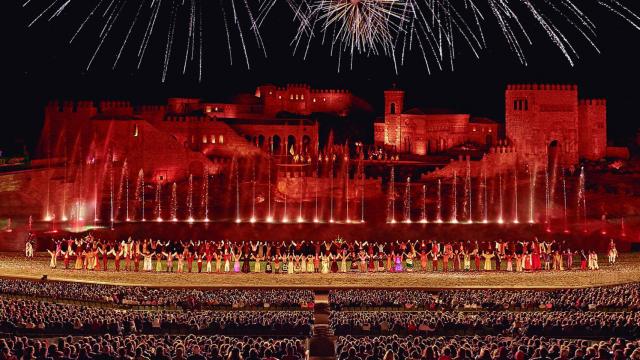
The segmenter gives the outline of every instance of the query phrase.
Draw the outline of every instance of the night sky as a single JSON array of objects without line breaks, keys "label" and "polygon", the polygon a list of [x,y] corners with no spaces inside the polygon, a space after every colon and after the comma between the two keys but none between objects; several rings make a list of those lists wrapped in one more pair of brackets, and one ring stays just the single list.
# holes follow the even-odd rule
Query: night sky
[{"label": "night sky", "polygon": [[[119,67],[111,68],[121,41],[128,29],[127,22],[115,27],[90,71],[84,70],[98,43],[98,23],[91,23],[72,46],[67,43],[95,1],[82,1],[66,10],[60,17],[48,23],[45,19],[30,28],[26,26],[51,0],[34,0],[24,9],[21,1],[11,1],[4,18],[9,24],[3,47],[5,102],[5,129],[0,136],[0,149],[15,153],[25,142],[31,149],[37,141],[42,123],[42,108],[49,99],[124,99],[136,102],[161,103],[169,96],[191,96],[214,100],[226,100],[235,93],[254,90],[256,85],[267,82],[282,85],[288,82],[307,83],[316,88],[347,88],[369,102],[379,114],[382,106],[383,90],[396,83],[407,92],[406,106],[427,106],[453,109],[504,121],[504,90],[507,83],[574,83],[579,85],[581,97],[604,97],[608,98],[609,138],[619,144],[625,144],[633,138],[640,123],[638,108],[640,92],[640,32],[616,16],[592,5],[584,6],[598,27],[600,55],[573,32],[567,31],[581,57],[573,68],[539,28],[528,26],[535,45],[524,47],[530,65],[524,67],[508,48],[492,21],[487,22],[488,47],[477,60],[459,39],[454,70],[448,68],[428,74],[420,53],[415,51],[407,55],[405,64],[396,75],[388,58],[357,56],[352,70],[346,64],[337,72],[337,57],[329,57],[329,46],[314,42],[306,60],[299,54],[293,55],[289,43],[295,32],[290,12],[283,2],[276,5],[261,32],[269,54],[266,59],[258,50],[249,32],[245,32],[252,68],[247,70],[235,32],[231,29],[234,63],[230,65],[219,9],[206,7],[204,71],[203,82],[198,82],[196,69],[191,64],[184,76],[181,72],[186,36],[182,30],[187,23],[178,21],[175,44],[176,57],[172,58],[166,83],[160,82],[168,24],[160,20],[141,69],[136,71],[136,54],[142,31],[134,32],[131,44],[125,51]],[[632,9],[640,14],[640,4],[628,1]],[[371,127],[368,119],[362,126]]]}]

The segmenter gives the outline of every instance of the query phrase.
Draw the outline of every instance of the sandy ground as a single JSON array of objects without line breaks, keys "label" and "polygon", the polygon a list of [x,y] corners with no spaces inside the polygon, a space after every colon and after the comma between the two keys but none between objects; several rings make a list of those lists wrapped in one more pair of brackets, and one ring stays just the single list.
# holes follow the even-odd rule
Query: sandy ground
[{"label": "sandy ground", "polygon": [[606,265],[606,258],[600,256],[601,269],[597,271],[544,271],[532,273],[482,272],[451,272],[447,273],[437,272],[390,273],[302,274],[218,274],[135,272],[93,271],[54,269],[49,268],[49,257],[45,254],[40,254],[33,260],[26,260],[22,255],[4,253],[0,255],[0,277],[8,277],[38,279],[46,274],[50,280],[161,287],[210,287],[214,288],[263,287],[324,289],[345,288],[417,288],[430,289],[453,288],[537,288],[541,289],[574,288],[616,284],[640,281],[640,254],[623,254],[615,266]]}]

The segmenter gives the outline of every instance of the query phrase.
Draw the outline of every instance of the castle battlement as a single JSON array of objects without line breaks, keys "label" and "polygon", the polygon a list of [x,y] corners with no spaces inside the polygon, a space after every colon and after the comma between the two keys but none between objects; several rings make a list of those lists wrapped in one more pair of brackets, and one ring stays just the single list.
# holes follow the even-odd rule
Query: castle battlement
[{"label": "castle battlement", "polygon": [[607,103],[606,99],[580,99],[579,101],[579,105],[590,106],[605,106],[608,104]]},{"label": "castle battlement", "polygon": [[507,86],[507,90],[520,90],[529,91],[536,90],[557,91],[577,91],[578,89],[577,85],[573,84],[509,84]]},{"label": "castle battlement", "polygon": [[81,100],[77,101],[67,100],[62,101],[54,100],[48,102],[45,108],[48,110],[51,110],[59,112],[64,112],[73,113],[79,110],[81,111],[85,110],[94,110],[95,106],[94,102],[89,100]]},{"label": "castle battlement", "polygon": [[211,120],[206,116],[192,115],[169,115],[165,117],[165,121],[183,123],[198,123],[207,121]]},{"label": "castle battlement", "polygon": [[129,101],[119,100],[116,100],[112,101],[100,101],[99,103],[99,107],[101,111],[109,110],[114,109],[123,109],[132,108],[131,102]]},{"label": "castle battlement", "polygon": [[140,112],[157,112],[166,111],[166,105],[142,105],[135,108]]},{"label": "castle battlement", "polygon": [[351,94],[351,92],[350,90],[340,89],[312,89],[310,92],[314,94]]}]

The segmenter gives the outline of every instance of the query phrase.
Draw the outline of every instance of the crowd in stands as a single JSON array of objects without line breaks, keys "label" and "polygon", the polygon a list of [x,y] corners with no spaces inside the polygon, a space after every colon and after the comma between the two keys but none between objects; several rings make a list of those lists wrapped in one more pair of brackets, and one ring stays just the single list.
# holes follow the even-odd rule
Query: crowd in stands
[{"label": "crowd in stands", "polygon": [[29,300],[9,299],[0,299],[0,332],[31,334],[103,334],[120,335],[146,333],[205,334],[225,334],[229,335],[244,334],[260,335],[269,334],[277,334],[301,336],[308,336],[313,322],[312,312],[308,311],[156,311],[130,311],[100,307],[94,307]]},{"label": "crowd in stands", "polygon": [[34,296],[62,300],[62,299],[137,305],[178,305],[190,308],[207,308],[219,306],[243,307],[248,306],[265,306],[298,307],[312,303],[314,298],[312,290],[246,290],[226,289],[218,290],[176,289],[124,286],[117,286],[97,284],[62,282],[0,279],[0,294]]},{"label": "crowd in stands", "polygon": [[142,335],[112,336],[107,334],[102,336],[73,338],[69,336],[51,340],[31,339],[24,337],[15,337],[0,340],[0,360],[36,360],[40,359],[55,360],[118,360],[122,359],[151,360],[263,360],[303,360],[307,358],[304,342],[298,339],[275,339],[243,337],[235,338],[220,335],[208,336],[166,336]]},{"label": "crowd in stands", "polygon": [[468,312],[426,312],[391,311],[359,312],[342,311],[330,313],[330,324],[337,335],[356,335],[383,334],[439,336],[460,335],[495,335],[508,334],[513,336],[526,335],[543,335],[561,337],[577,337],[586,335],[602,337],[619,336],[627,338],[640,338],[640,312],[589,312],[567,311],[533,312],[517,312],[509,311],[472,313]]},{"label": "crowd in stands", "polygon": [[618,286],[577,289],[567,289],[550,291],[528,290],[503,290],[495,289],[449,290],[434,292],[415,290],[338,290],[329,292],[329,300],[333,309],[338,310],[351,307],[400,307],[408,309],[441,310],[575,310],[595,310],[600,309],[624,311],[640,311],[640,283],[632,283]]},{"label": "crowd in stands", "polygon": [[480,336],[468,337],[418,337],[414,336],[402,337],[397,336],[357,337],[347,336],[338,338],[336,351],[338,360],[459,360],[467,359],[486,360],[526,360],[530,359],[543,360],[606,360],[640,359],[640,340],[628,341],[618,338],[612,338],[606,341],[596,341],[569,339],[558,339],[541,336],[521,337]]}]

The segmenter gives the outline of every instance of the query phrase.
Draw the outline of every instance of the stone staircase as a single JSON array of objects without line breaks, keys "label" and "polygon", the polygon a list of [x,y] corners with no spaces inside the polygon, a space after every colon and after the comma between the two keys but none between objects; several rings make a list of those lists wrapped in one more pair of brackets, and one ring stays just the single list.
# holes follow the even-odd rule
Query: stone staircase
[{"label": "stone staircase", "polygon": [[314,319],[313,334],[309,342],[309,359],[314,360],[333,360],[336,358],[335,347],[336,338],[329,324],[329,316],[330,310],[328,302],[328,293],[316,292],[314,307]]}]

